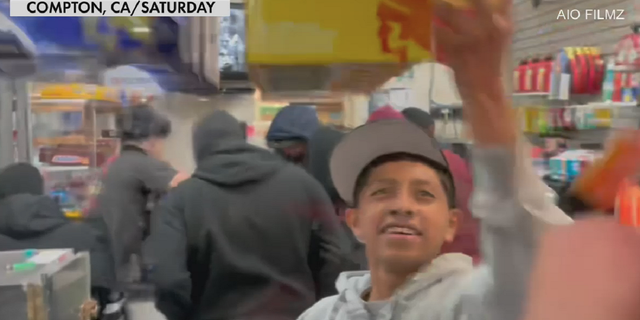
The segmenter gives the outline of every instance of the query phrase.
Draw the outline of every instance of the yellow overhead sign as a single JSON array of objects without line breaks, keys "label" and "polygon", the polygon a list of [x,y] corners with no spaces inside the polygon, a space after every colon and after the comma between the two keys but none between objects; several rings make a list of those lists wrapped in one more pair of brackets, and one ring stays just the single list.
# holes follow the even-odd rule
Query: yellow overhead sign
[{"label": "yellow overhead sign", "polygon": [[101,86],[82,84],[49,84],[41,86],[34,92],[38,99],[47,100],[93,100],[113,102],[120,103],[117,89]]}]

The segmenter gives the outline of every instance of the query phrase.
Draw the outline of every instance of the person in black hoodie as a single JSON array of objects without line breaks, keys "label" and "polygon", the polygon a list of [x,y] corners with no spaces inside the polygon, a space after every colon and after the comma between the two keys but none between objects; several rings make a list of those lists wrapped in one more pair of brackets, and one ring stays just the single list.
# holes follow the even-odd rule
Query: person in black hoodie
[{"label": "person in black hoodie", "polygon": [[[321,185],[301,168],[285,161],[270,151],[248,144],[236,119],[224,111],[216,111],[196,125],[193,136],[193,146],[197,167],[192,177],[170,191],[153,213],[151,234],[146,243],[146,257],[153,266],[152,281],[156,287],[156,306],[169,320],[232,319],[294,319],[319,298],[335,293],[335,281],[346,260],[345,254],[340,245],[344,236],[330,202]],[[315,276],[309,264],[310,240],[314,235],[319,240],[319,255],[322,267]]]},{"label": "person in black hoodie", "polygon": [[285,159],[290,162],[300,165],[306,166],[308,158],[308,143],[310,138],[320,126],[320,122],[316,111],[312,106],[296,104],[291,104],[281,109],[276,115],[272,121],[266,136],[268,146]]},{"label": "person in black hoodie", "polygon": [[[311,137],[309,141],[308,152],[308,170],[311,175],[318,180],[325,190],[334,206],[335,213],[343,220],[342,226],[348,241],[344,244],[349,253],[350,266],[349,270],[368,270],[368,263],[366,257],[364,244],[359,241],[353,234],[351,230],[344,222],[344,214],[347,206],[338,193],[331,178],[329,167],[329,161],[334,148],[341,140],[346,133],[340,131],[329,127],[320,127]],[[313,259],[317,255],[313,255],[309,258]],[[312,244],[316,243],[313,240]]]},{"label": "person in black hoodie", "polygon": [[89,226],[81,222],[75,222],[67,219],[58,204],[51,198],[44,194],[44,181],[38,169],[28,163],[17,163],[8,166],[0,172],[0,251],[35,249],[49,249],[66,248],[89,252],[91,261],[91,283],[94,294],[102,295],[107,292],[115,278],[115,272],[113,268],[106,238],[102,237]]}]

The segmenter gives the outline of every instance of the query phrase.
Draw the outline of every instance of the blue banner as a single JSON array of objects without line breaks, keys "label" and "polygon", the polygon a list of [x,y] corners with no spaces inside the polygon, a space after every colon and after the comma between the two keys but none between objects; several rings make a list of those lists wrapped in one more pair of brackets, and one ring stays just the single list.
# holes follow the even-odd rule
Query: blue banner
[{"label": "blue banner", "polygon": [[144,49],[151,52],[155,51],[163,56],[168,52],[175,51],[178,41],[177,23],[175,19],[147,17],[130,18],[116,17],[111,18],[105,17],[9,17],[9,3],[0,3],[0,12],[6,16],[17,26],[35,43],[38,54],[58,54],[71,51],[76,52],[128,52]]}]

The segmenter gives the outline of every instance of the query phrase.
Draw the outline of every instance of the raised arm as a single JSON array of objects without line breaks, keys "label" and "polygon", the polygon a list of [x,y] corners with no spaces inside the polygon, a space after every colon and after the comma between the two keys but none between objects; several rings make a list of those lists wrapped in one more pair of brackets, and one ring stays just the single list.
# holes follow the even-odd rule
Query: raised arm
[{"label": "raised arm", "polygon": [[520,139],[514,111],[504,84],[503,71],[508,63],[507,47],[511,41],[512,30],[511,1],[500,1],[500,6],[489,0],[472,0],[474,13],[470,14],[443,3],[436,4],[437,15],[443,24],[436,28],[436,41],[454,72],[455,78],[463,103],[465,119],[470,128],[475,143],[472,158],[474,170],[474,192],[471,209],[475,216],[481,220],[481,249],[488,268],[478,270],[472,286],[486,286],[486,290],[474,291],[490,294],[481,299],[481,304],[460,305],[460,313],[479,313],[478,307],[483,308],[489,319],[502,320],[518,320],[521,314],[528,280],[539,233],[548,225],[570,223],[570,219],[560,210],[552,204],[547,196],[548,189],[531,168],[531,163],[524,151],[526,146]]}]

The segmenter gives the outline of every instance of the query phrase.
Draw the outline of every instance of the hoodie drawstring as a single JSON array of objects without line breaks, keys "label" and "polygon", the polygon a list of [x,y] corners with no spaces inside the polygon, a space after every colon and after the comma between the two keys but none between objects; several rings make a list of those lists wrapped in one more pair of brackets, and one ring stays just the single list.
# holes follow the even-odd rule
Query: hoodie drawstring
[{"label": "hoodie drawstring", "polygon": [[335,320],[337,317],[339,313],[342,308],[342,306],[346,304],[346,296],[345,291],[343,291],[339,293],[338,298],[336,302],[331,310],[329,314],[328,320]]}]

